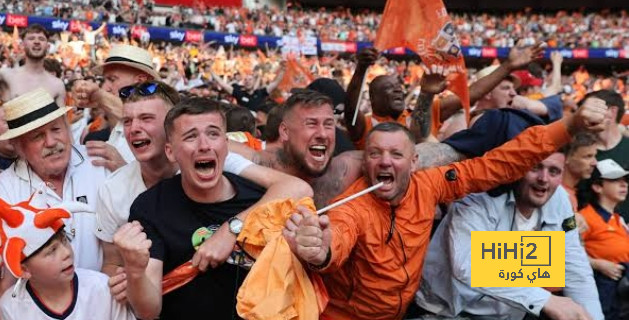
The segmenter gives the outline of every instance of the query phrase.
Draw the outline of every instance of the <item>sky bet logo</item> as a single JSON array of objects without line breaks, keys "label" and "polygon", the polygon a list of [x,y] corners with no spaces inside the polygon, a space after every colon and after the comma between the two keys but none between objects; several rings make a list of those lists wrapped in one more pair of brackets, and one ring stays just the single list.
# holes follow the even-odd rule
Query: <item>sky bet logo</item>
[{"label": "sky bet logo", "polygon": [[565,287],[565,232],[557,231],[530,231],[526,232],[510,231],[472,231],[471,240],[472,255],[471,266],[471,287]]},{"label": "sky bet logo", "polygon": [[56,30],[61,30],[66,31],[68,28],[69,24],[70,23],[62,20],[56,20],[52,22],[52,28]]},{"label": "sky bet logo", "polygon": [[185,32],[178,31],[176,30],[172,30],[169,35],[171,40],[177,40],[182,42],[183,41],[185,36]]}]

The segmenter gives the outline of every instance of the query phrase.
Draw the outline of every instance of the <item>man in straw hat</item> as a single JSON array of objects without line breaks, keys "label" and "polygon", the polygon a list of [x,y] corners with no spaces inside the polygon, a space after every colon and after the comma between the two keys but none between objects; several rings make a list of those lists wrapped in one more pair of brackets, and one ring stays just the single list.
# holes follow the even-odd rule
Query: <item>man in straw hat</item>
[{"label": "man in straw hat", "polygon": [[[105,80],[102,87],[91,81],[80,81],[75,85],[74,90],[78,105],[103,108],[110,118],[117,121],[122,117],[122,103],[117,92],[124,87],[141,83],[149,80],[160,79],[159,75],[154,69],[151,55],[148,51],[138,47],[129,45],[116,45],[110,51],[109,56],[102,65],[97,67],[92,71],[103,74]],[[134,159],[133,154],[124,137],[122,124],[118,122],[112,130],[107,144],[96,141],[91,141],[86,144],[90,156],[100,157],[104,160],[96,160],[95,164],[104,166],[112,172]]]},{"label": "man in straw hat", "polygon": [[[19,157],[9,168],[0,174],[0,198],[9,203],[16,203],[28,198],[39,184],[46,184],[43,190],[47,195],[47,205],[53,206],[63,203],[72,203],[77,209],[67,221],[68,229],[74,239],[72,243],[76,256],[76,263],[78,267],[96,270],[100,270],[102,257],[101,249],[92,231],[96,226],[95,207],[98,188],[104,181],[108,173],[105,168],[93,166],[84,147],[72,144],[70,128],[65,115],[70,108],[58,106],[50,94],[44,88],[39,88],[18,97],[4,104],[5,117],[9,130],[0,136],[0,141],[10,141]],[[0,291],[4,290],[15,280],[11,277],[5,277],[0,287]]]},{"label": "man in straw hat", "polygon": [[481,157],[441,167],[412,172],[419,155],[415,151],[413,137],[409,130],[400,124],[392,122],[378,124],[367,136],[364,157],[365,175],[338,197],[344,198],[370,186],[381,185],[376,191],[353,200],[346,205],[331,209],[326,216],[317,216],[303,207],[287,221],[285,235],[294,253],[312,269],[326,274],[324,281],[331,300],[321,319],[402,319],[420,283],[424,256],[427,250],[436,206],[440,203],[446,203],[471,193],[490,189],[501,184],[511,182],[521,177],[535,165],[569,141],[571,134],[584,129],[599,130],[607,109],[600,100],[593,100],[576,113],[550,125],[531,127],[511,141]]}]

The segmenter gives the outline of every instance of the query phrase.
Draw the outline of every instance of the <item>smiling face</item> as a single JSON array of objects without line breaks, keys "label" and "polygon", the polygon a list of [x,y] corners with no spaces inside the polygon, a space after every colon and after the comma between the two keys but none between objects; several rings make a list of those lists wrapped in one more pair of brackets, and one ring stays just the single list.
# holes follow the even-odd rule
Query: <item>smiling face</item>
[{"label": "smiling face", "polygon": [[374,185],[384,181],[384,186],[372,192],[379,198],[389,202],[393,205],[398,205],[407,191],[409,184],[413,168],[418,158],[412,142],[404,131],[400,130],[391,132],[379,131],[373,131],[369,136],[366,142],[364,157],[364,165],[367,178],[370,185]]},{"label": "smiling face", "polygon": [[172,130],[169,134],[169,140],[166,144],[166,154],[170,161],[178,163],[181,171],[183,188],[188,195],[198,195],[210,192],[217,186],[222,176],[224,162],[228,152],[225,119],[218,111],[209,113],[197,114],[182,114],[174,120]]},{"label": "smiling face", "polygon": [[156,98],[147,100],[125,103],[123,109],[123,116],[121,120],[123,124],[125,137],[136,159],[140,162],[145,162],[154,159],[164,157],[164,150],[166,141],[166,137],[163,125],[165,117],[169,107],[164,101],[156,96]]},{"label": "smiling face", "polygon": [[522,212],[533,210],[541,207],[548,201],[562,181],[565,160],[565,156],[560,153],[554,153],[530,170],[518,184],[514,191],[518,207]]}]

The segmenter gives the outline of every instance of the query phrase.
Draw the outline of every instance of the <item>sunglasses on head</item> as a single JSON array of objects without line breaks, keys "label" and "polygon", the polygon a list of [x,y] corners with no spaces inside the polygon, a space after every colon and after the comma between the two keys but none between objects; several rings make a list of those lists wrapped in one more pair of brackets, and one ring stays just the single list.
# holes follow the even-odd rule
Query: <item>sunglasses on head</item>
[{"label": "sunglasses on head", "polygon": [[119,90],[119,96],[123,102],[127,99],[131,97],[132,95],[137,94],[144,97],[153,95],[160,91],[174,104],[176,100],[173,98],[165,88],[163,88],[161,84],[156,82],[147,82],[136,85],[128,86],[124,87]]}]

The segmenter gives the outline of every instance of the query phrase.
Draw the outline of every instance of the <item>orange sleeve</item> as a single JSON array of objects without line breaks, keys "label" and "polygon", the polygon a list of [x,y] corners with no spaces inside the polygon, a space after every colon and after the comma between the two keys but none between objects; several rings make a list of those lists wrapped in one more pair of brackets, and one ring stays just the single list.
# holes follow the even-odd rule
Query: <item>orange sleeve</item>
[{"label": "orange sleeve", "polygon": [[441,98],[437,98],[433,100],[432,107],[432,113],[431,117],[432,121],[431,128],[431,134],[436,137],[442,124],[441,120],[440,119]]},{"label": "orange sleeve", "polygon": [[330,226],[332,229],[332,241],[330,246],[331,254],[331,259],[328,265],[321,271],[327,273],[331,273],[340,269],[349,257],[356,243],[361,230],[360,223],[365,218],[356,213],[367,210],[358,210],[360,199],[355,199],[352,203],[348,203],[340,207],[333,209],[328,212],[328,216],[330,220]]},{"label": "orange sleeve", "polygon": [[519,179],[535,165],[555,152],[560,147],[569,142],[571,138],[563,122],[558,121],[545,126],[536,126],[528,128],[512,140],[495,149],[487,152],[484,156],[467,160],[449,165],[417,172],[414,174],[419,176],[423,183],[431,188],[438,203],[447,203],[462,197],[470,193],[483,192],[500,185],[510,183]]}]

